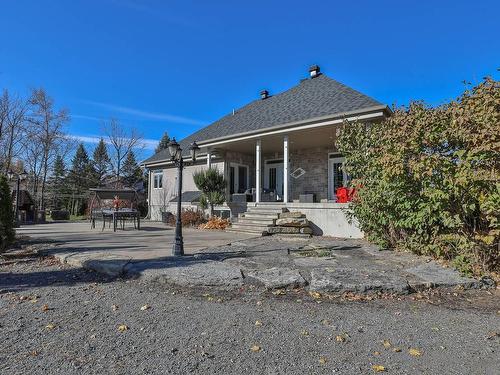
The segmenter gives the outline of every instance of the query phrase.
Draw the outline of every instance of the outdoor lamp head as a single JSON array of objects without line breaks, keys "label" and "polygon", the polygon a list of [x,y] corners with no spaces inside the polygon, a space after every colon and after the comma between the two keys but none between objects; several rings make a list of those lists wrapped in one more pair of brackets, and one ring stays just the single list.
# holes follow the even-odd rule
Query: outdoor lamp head
[{"label": "outdoor lamp head", "polygon": [[14,175],[13,171],[12,170],[8,170],[7,175],[8,179],[11,180],[13,179]]},{"label": "outdoor lamp head", "polygon": [[24,170],[23,171],[19,176],[20,180],[24,180],[28,177],[28,173]]},{"label": "outdoor lamp head", "polygon": [[168,149],[170,154],[171,160],[173,160],[175,159],[177,154],[180,147],[180,146],[176,141],[174,137],[168,144]]},{"label": "outdoor lamp head", "polygon": [[193,163],[194,162],[196,161],[197,152],[198,152],[200,148],[197,144],[196,142],[193,142],[190,147],[190,152]]}]

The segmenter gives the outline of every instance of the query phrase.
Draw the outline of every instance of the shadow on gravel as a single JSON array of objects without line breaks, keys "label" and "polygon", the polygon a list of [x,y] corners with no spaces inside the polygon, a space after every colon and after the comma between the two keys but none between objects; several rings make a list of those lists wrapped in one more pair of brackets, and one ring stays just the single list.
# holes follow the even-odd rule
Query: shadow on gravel
[{"label": "shadow on gravel", "polygon": [[[100,282],[100,283],[113,281],[113,279],[102,276],[97,273],[75,268],[69,269],[60,269],[43,271],[23,272],[0,272],[0,294],[4,294],[10,292],[20,292],[35,288],[51,286],[70,286],[82,283]],[[33,258],[31,259],[21,259],[19,263],[38,263],[39,259]],[[34,266],[38,269],[40,266],[38,264]]]}]

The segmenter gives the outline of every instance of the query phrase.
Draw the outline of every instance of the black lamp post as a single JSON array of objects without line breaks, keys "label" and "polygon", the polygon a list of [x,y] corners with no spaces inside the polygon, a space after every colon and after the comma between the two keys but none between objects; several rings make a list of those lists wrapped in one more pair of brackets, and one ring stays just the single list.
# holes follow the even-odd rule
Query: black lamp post
[{"label": "black lamp post", "polygon": [[7,173],[9,180],[13,181],[14,177],[17,177],[16,188],[16,200],[14,213],[15,213],[14,221],[14,225],[17,229],[20,226],[19,221],[18,215],[20,190],[20,184],[22,180],[26,179],[27,175],[26,171],[24,171],[19,174],[14,173],[11,169]]},{"label": "black lamp post", "polygon": [[[173,246],[172,255],[175,256],[184,256],[184,248],[182,230],[181,214],[182,208],[181,204],[182,202],[182,175],[184,166],[184,162],[182,154],[182,150],[174,138],[169,142],[168,147],[172,162],[177,166],[178,180],[177,212],[176,222],[175,241]],[[192,162],[196,162],[196,155],[199,149],[198,145],[194,141],[189,147]]]}]

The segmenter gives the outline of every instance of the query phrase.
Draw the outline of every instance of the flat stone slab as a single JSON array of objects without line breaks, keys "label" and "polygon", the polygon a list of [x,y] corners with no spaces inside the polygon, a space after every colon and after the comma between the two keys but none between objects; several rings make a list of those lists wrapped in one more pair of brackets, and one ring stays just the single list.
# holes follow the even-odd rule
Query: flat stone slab
[{"label": "flat stone slab", "polygon": [[410,292],[410,286],[405,278],[394,274],[384,274],[376,270],[363,270],[352,268],[329,267],[327,268],[315,268],[311,270],[311,280],[309,288],[312,291],[328,293],[341,293],[346,292],[365,293],[388,292],[386,293],[407,294]]},{"label": "flat stone slab", "polygon": [[273,267],[273,268],[261,270],[249,270],[245,275],[260,282],[268,289],[289,288],[300,287],[306,285],[306,281],[301,275],[298,270],[294,269]]},{"label": "flat stone slab", "polygon": [[[448,268],[444,268],[434,262],[428,262],[430,263],[425,263],[412,268],[406,269],[405,271],[417,277],[417,280],[412,280],[410,283],[413,288],[418,289],[424,287],[428,288],[433,287],[447,287],[462,286],[466,288],[477,288],[481,287],[481,282],[472,278],[463,277],[455,270]],[[422,281],[420,283],[418,279]]]},{"label": "flat stone slab", "polygon": [[127,257],[121,257],[116,255],[103,253],[54,253],[48,252],[61,262],[70,265],[83,268],[104,274],[111,277],[115,277],[123,275],[125,266],[130,262],[131,258]]},{"label": "flat stone slab", "polygon": [[213,261],[187,261],[183,259],[178,261],[172,260],[153,262],[141,262],[129,264],[126,269],[127,274],[131,275],[135,275],[146,281],[152,281],[162,283],[168,283],[186,287],[198,286],[235,287],[243,286],[243,276],[239,268],[223,262]]}]

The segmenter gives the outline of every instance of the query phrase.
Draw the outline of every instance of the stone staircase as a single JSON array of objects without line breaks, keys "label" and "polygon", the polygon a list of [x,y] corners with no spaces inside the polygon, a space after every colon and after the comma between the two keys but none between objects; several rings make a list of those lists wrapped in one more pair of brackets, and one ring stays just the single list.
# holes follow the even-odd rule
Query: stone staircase
[{"label": "stone staircase", "polygon": [[273,227],[275,225],[275,221],[279,218],[279,214],[287,211],[286,206],[283,204],[273,202],[267,203],[259,203],[254,206],[248,206],[246,212],[240,213],[236,221],[234,221],[231,227],[225,230],[232,232],[239,232],[250,233],[258,235],[262,235],[269,227]]}]

